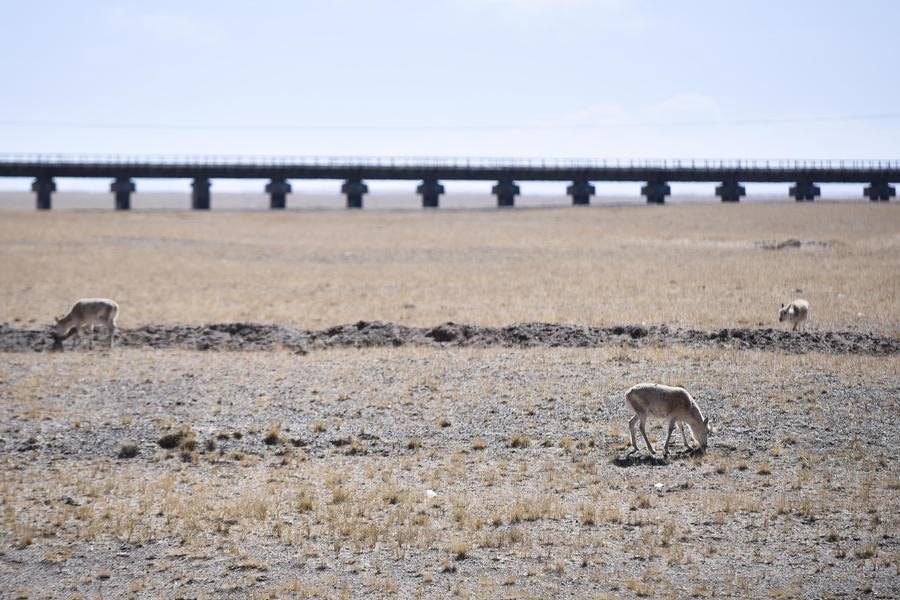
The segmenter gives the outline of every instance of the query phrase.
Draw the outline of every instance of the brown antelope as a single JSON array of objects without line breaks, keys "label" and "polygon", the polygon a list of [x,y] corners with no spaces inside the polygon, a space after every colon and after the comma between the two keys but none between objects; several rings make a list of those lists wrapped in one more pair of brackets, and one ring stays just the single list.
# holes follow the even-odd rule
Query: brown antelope
[{"label": "brown antelope", "polygon": [[684,443],[687,448],[691,448],[685,433],[684,423],[688,424],[694,437],[702,450],[706,449],[709,435],[708,417],[704,417],[695,401],[687,391],[682,388],[652,383],[642,383],[632,387],[626,392],[625,399],[636,414],[629,420],[629,428],[633,452],[638,450],[634,430],[635,424],[639,422],[639,429],[651,453],[656,454],[645,431],[645,422],[648,416],[668,420],[668,429],[664,447],[664,457],[668,452],[668,447],[676,422],[680,425]]},{"label": "brown antelope", "polygon": [[797,299],[792,302],[786,307],[783,303],[779,312],[779,322],[788,321],[793,325],[792,332],[802,327],[805,332],[810,307],[808,301],[801,299]]},{"label": "brown antelope", "polygon": [[81,329],[89,327],[89,348],[92,348],[94,325],[102,325],[108,330],[108,347],[111,348],[116,329],[116,320],[119,308],[116,302],[109,299],[97,298],[79,299],[66,315],[57,319],[51,330],[54,341],[53,349],[63,350],[62,341],[74,334],[76,338],[76,343],[80,343]]}]

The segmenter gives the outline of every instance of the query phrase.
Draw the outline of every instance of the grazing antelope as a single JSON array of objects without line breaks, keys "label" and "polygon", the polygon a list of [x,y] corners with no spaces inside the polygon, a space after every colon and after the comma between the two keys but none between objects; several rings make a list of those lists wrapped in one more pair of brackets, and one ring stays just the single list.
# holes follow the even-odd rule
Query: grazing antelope
[{"label": "grazing antelope", "polygon": [[629,420],[629,429],[633,448],[631,452],[638,451],[634,428],[638,421],[641,433],[651,453],[656,454],[645,431],[645,422],[648,417],[668,419],[668,430],[664,448],[664,457],[668,452],[668,447],[676,422],[680,425],[684,443],[687,448],[691,448],[685,433],[684,423],[688,424],[701,449],[706,450],[709,432],[708,417],[704,418],[697,404],[688,392],[682,388],[652,383],[642,383],[632,387],[626,392],[625,399],[636,414]]},{"label": "grazing antelope", "polygon": [[57,319],[51,329],[51,333],[54,339],[53,349],[63,350],[62,341],[75,334],[77,343],[80,343],[81,328],[90,327],[89,348],[92,348],[94,325],[103,325],[108,331],[108,348],[112,347],[116,326],[115,322],[117,317],[119,308],[116,302],[109,299],[97,298],[88,298],[77,301],[66,315]]},{"label": "grazing antelope", "polygon": [[792,302],[786,307],[783,303],[779,312],[779,322],[788,321],[793,325],[792,331],[797,330],[800,326],[804,331],[806,328],[806,324],[809,314],[809,304],[806,300],[798,299]]}]

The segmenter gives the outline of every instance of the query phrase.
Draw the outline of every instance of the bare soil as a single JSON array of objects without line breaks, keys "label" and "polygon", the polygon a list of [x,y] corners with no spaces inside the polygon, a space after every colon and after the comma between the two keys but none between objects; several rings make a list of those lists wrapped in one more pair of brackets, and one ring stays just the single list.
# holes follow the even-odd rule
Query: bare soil
[{"label": "bare soil", "polygon": [[[6,353],[0,371],[0,456],[3,462],[0,588],[6,597],[290,598],[295,597],[700,597],[896,597],[900,592],[900,470],[896,458],[900,358],[889,356],[778,353],[720,347],[608,345],[602,348],[475,348],[410,346],[312,351],[223,352],[118,348],[112,352]],[[664,430],[658,423],[649,427],[658,455],[628,453],[627,409],[622,395],[628,386],[639,380],[675,382],[691,390],[714,426],[707,454],[686,450],[677,432],[669,458],[660,456]]]}]

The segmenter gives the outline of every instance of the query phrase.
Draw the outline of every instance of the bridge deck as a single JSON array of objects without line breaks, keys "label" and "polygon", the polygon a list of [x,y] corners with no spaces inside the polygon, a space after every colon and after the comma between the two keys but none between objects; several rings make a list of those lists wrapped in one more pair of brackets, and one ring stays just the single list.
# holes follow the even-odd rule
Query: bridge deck
[{"label": "bridge deck", "polygon": [[325,157],[119,156],[39,155],[0,155],[0,177],[74,177],[95,178],[118,177],[180,178],[341,179],[398,179],[491,180],[508,179],[524,181],[631,181],[718,182],[729,180],[749,182],[793,182],[807,179],[817,182],[869,183],[874,180],[900,182],[900,161],[820,160],[601,160],[556,159]]}]

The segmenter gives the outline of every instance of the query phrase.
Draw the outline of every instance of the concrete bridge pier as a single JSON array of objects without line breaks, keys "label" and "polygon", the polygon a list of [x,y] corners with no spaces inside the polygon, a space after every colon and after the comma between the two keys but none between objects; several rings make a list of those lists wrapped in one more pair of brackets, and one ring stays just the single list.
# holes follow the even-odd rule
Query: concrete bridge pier
[{"label": "concrete bridge pier", "polygon": [[50,210],[52,206],[52,202],[51,197],[53,192],[56,191],[56,185],[52,176],[43,175],[36,177],[32,184],[32,191],[36,192],[36,208],[39,210]]},{"label": "concrete bridge pier", "polygon": [[720,197],[722,202],[739,202],[740,198],[746,195],[745,187],[741,185],[735,180],[729,180],[716,187],[715,191],[716,195]]},{"label": "concrete bridge pier", "polygon": [[864,195],[872,201],[889,201],[891,197],[896,196],[896,188],[892,186],[886,181],[876,181],[864,188]]},{"label": "concrete bridge pier", "polygon": [[445,191],[444,186],[439,183],[437,179],[427,178],[416,188],[416,192],[422,196],[422,204],[423,208],[437,208],[439,205],[439,198]]},{"label": "concrete bridge pier", "polygon": [[364,206],[362,198],[364,194],[368,192],[368,187],[361,179],[355,178],[348,178],[342,186],[340,191],[347,195],[347,209],[360,209]]},{"label": "concrete bridge pier", "polygon": [[274,178],[265,186],[265,191],[270,194],[270,209],[286,209],[286,195],[292,192],[292,186],[283,178]]},{"label": "concrete bridge pier", "polygon": [[567,187],[567,194],[571,196],[573,201],[573,205],[589,205],[591,196],[595,194],[595,187],[586,180],[575,180],[572,184]]},{"label": "concrete bridge pier", "polygon": [[509,179],[501,179],[492,189],[492,193],[497,196],[497,207],[510,207],[514,206],[515,196],[520,193],[520,187],[511,180]]},{"label": "concrete bridge pier", "polygon": [[129,176],[117,176],[110,186],[110,191],[114,193],[115,199],[115,210],[128,210],[131,208],[130,199],[131,193],[136,190],[136,186]]},{"label": "concrete bridge pier", "polygon": [[811,180],[801,180],[789,188],[789,193],[797,201],[812,201],[821,194],[820,187],[816,186]]},{"label": "concrete bridge pier", "polygon": [[192,209],[197,210],[210,210],[210,191],[211,183],[208,177],[194,177],[192,184]]},{"label": "concrete bridge pier", "polygon": [[657,180],[658,181],[648,181],[646,185],[641,188],[641,194],[647,197],[647,204],[664,204],[666,196],[671,195],[671,188],[666,182]]}]

